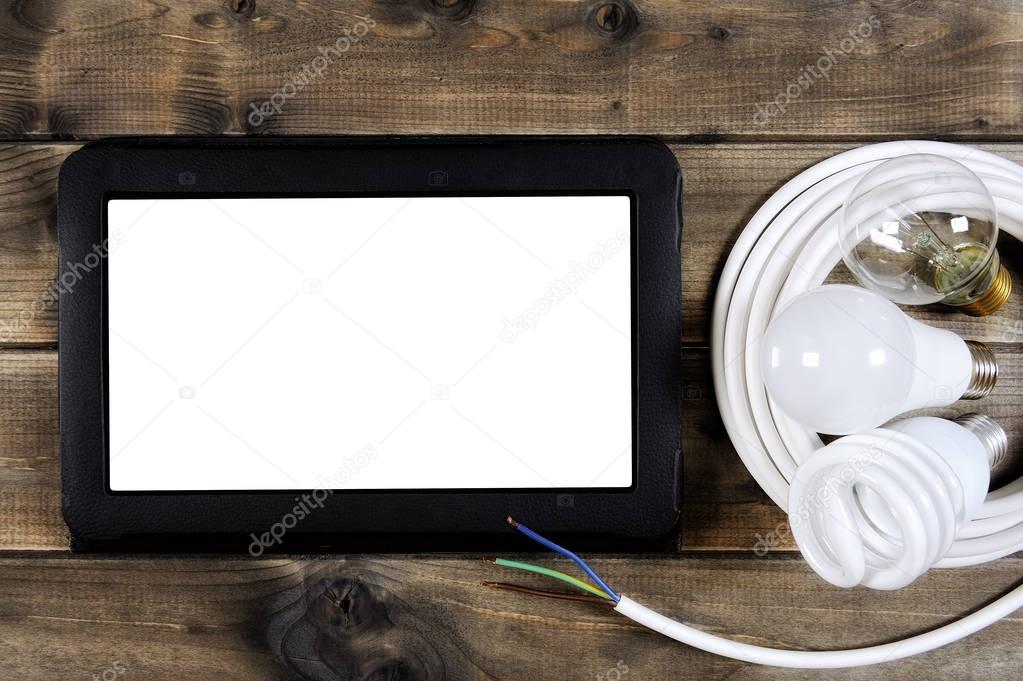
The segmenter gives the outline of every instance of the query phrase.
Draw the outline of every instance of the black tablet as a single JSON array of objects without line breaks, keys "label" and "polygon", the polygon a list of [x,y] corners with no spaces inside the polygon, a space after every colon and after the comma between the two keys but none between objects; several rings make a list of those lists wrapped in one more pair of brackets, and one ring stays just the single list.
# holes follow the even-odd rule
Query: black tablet
[{"label": "black tablet", "polygon": [[60,410],[64,515],[78,548],[249,548],[250,552],[350,547],[407,548],[416,536],[446,546],[499,545],[508,513],[555,534],[595,538],[606,548],[666,536],[675,526],[679,503],[680,173],[673,154],[658,141],[636,138],[174,139],[102,141],[71,154],[60,171],[58,211]]}]

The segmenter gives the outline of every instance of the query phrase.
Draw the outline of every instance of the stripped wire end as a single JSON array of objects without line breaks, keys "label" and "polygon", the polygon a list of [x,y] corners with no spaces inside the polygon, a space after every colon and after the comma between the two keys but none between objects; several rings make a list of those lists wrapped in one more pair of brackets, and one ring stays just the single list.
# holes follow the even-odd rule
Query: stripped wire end
[{"label": "stripped wire end", "polygon": [[515,520],[509,515],[505,520],[516,530],[546,548],[570,559],[592,579],[602,592],[616,602],[620,599],[619,595],[609,586],[600,577],[583,559],[573,552],[553,542]]},{"label": "stripped wire end", "polygon": [[611,600],[611,596],[604,591],[594,586],[565,573],[542,566],[529,563],[501,558],[496,558],[494,563],[499,566],[511,568],[548,576],[569,584],[581,590],[598,597]]},{"label": "stripped wire end", "polygon": [[591,603],[614,607],[614,602],[606,599],[593,596],[538,589],[531,588],[519,585],[500,582],[490,582],[489,581],[479,583],[482,587],[519,593],[553,599]]}]

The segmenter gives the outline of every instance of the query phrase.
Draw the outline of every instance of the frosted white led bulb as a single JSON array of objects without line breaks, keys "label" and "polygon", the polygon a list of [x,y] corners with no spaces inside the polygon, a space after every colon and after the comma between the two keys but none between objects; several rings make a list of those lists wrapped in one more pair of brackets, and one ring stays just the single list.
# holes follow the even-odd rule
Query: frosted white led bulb
[{"label": "frosted white led bulb", "polygon": [[877,427],[898,415],[915,409],[948,405],[960,399],[977,399],[990,393],[997,376],[997,365],[991,352],[983,343],[965,341],[950,331],[930,327],[905,315],[896,305],[876,292],[849,285],[826,285],[796,297],[778,313],[769,326],[761,346],[761,364],[766,387],[772,402],[791,418],[818,433],[842,435]]}]

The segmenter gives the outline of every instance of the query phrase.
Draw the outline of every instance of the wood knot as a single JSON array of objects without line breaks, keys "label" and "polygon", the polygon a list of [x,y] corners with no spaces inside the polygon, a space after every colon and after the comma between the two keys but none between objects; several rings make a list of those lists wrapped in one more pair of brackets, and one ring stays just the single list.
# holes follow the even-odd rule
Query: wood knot
[{"label": "wood knot", "polygon": [[255,8],[255,0],[228,0],[229,7],[232,12],[239,15],[248,16],[254,12]]},{"label": "wood knot", "polygon": [[636,14],[630,5],[620,2],[610,2],[598,5],[592,13],[592,21],[600,32],[608,36],[620,37],[629,31],[636,24]]},{"label": "wood knot", "polygon": [[[312,574],[298,598],[281,607],[280,603],[269,604],[271,613],[267,628],[268,641],[277,658],[291,672],[287,678],[321,681],[353,681],[357,679],[383,679],[407,681],[442,681],[446,678],[465,679],[468,675],[458,658],[457,647],[445,639],[428,609],[418,612],[378,584],[374,575]],[[430,639],[424,637],[423,632],[430,632]]]},{"label": "wood knot", "polygon": [[711,37],[717,40],[723,41],[728,39],[732,35],[732,31],[726,28],[722,27],[715,27],[710,30]]},{"label": "wood knot", "polygon": [[473,10],[475,6],[475,0],[425,0],[428,10],[434,14],[452,20],[461,20],[466,18]]}]

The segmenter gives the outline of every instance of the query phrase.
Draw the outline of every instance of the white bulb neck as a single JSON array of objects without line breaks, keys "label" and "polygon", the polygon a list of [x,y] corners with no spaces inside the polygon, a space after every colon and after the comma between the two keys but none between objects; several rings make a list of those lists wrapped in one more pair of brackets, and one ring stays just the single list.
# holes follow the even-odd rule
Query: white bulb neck
[{"label": "white bulb neck", "polygon": [[907,317],[915,344],[915,356],[910,358],[916,368],[912,385],[906,400],[906,411],[914,409],[947,406],[962,398],[970,389],[973,383],[974,369],[973,355],[967,342],[951,331],[932,327]]}]

